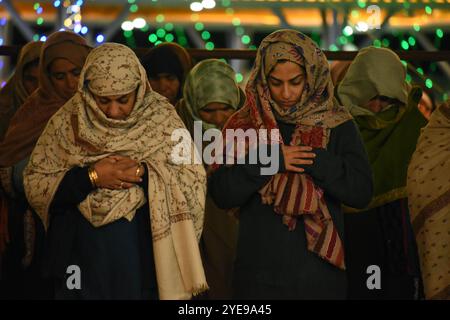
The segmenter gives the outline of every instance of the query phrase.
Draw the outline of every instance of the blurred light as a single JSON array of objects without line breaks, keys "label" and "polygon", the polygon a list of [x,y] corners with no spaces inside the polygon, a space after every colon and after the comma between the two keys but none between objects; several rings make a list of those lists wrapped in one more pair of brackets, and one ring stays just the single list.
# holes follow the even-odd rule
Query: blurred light
[{"label": "blurred light", "polygon": [[243,28],[239,26],[240,27],[236,27],[235,31],[236,35],[240,36],[244,35],[244,28]]},{"label": "blurred light", "polygon": [[173,42],[174,40],[174,36],[171,34],[167,34],[165,37],[165,41],[169,42]]},{"label": "blurred light", "polygon": [[124,21],[121,25],[122,30],[125,31],[129,31],[133,30],[134,26],[132,22],[130,21]]},{"label": "blurred light", "polygon": [[157,46],[163,42],[159,40],[155,42],[155,46]]},{"label": "blurred light", "polygon": [[407,41],[403,40],[401,42],[401,46],[404,50],[408,50],[409,49],[409,45]]},{"label": "blurred light", "polygon": [[427,5],[425,8],[425,12],[430,15],[432,14],[432,8],[431,7]]},{"label": "blurred light", "polygon": [[160,14],[156,16],[156,20],[158,23],[162,23],[165,19],[164,15],[162,14]]},{"label": "blurred light", "polygon": [[335,44],[331,44],[329,47],[329,50],[332,51],[338,51],[339,49]]},{"label": "blurred light", "polygon": [[438,28],[437,30],[436,28],[436,35],[440,38],[442,38],[444,34],[443,33],[442,29]]},{"label": "blurred light", "polygon": [[160,38],[162,38],[166,35],[166,31],[162,28],[161,28],[156,31],[156,35]]},{"label": "blurred light", "polygon": [[228,8],[225,10],[226,14],[231,15],[235,14],[234,13],[234,9],[230,8]]},{"label": "blurred light", "polygon": [[35,11],[36,10],[40,7],[40,4],[39,3],[35,3],[33,7]]},{"label": "blurred light", "polygon": [[80,22],[82,18],[80,14],[76,14],[73,19],[75,22]]},{"label": "blurred light", "polygon": [[174,27],[172,23],[168,23],[165,25],[165,29],[168,31],[172,31]]},{"label": "blurred light", "polygon": [[154,34],[152,32],[148,38],[151,43],[155,43],[158,39],[158,37]]},{"label": "blurred light", "polygon": [[216,6],[216,2],[213,0],[203,0],[201,4],[202,4],[203,8],[208,9],[212,9]]},{"label": "blurred light", "polygon": [[65,28],[61,28],[57,31],[65,31],[66,29]]},{"label": "blurred light", "polygon": [[202,31],[204,28],[204,27],[203,23],[199,22],[197,22],[194,27],[196,27],[194,28],[198,31]]},{"label": "blurred light", "polygon": [[64,20],[64,27],[65,25],[68,29],[72,24],[72,20],[69,18],[68,18]]},{"label": "blurred light", "polygon": [[[4,40],[2,39],[4,38],[0,38],[0,46],[3,45]],[[1,60],[0,59],[0,61],[1,61]]]},{"label": "blurred light", "polygon": [[83,4],[83,0],[77,0],[76,5],[78,6],[82,6]]},{"label": "blurred light", "polygon": [[97,35],[96,39],[97,43],[102,43],[104,40],[104,36],[102,34],[98,34],[100,35]]},{"label": "blurred light", "polygon": [[209,40],[211,36],[209,32],[205,30],[205,31],[202,32],[201,36],[203,40]]},{"label": "blurred light", "polygon": [[33,41],[36,41],[34,42],[39,41],[40,38],[38,34],[34,34],[36,35],[33,35]]},{"label": "blurred light", "polygon": [[7,20],[6,19],[5,17],[4,17],[0,19],[0,26],[2,26],[6,25]]},{"label": "blurred light", "polygon": [[88,27],[84,26],[81,28],[81,32],[84,36],[85,33],[86,35],[88,31]]},{"label": "blurred light", "polygon": [[424,75],[424,73],[423,69],[419,67],[419,68],[416,69],[419,74]]},{"label": "blurred light", "polygon": [[420,26],[418,24],[414,24],[413,27],[416,32],[419,32],[420,30]]},{"label": "blurred light", "polygon": [[208,50],[213,50],[214,48],[214,43],[212,42],[208,42],[205,44],[205,48]]},{"label": "blurred light", "polygon": [[128,3],[131,4],[135,3],[135,0],[128,0]]},{"label": "blurred light", "polygon": [[367,23],[363,22],[358,22],[355,28],[357,28],[355,29],[361,32],[366,32],[368,31],[368,27]]},{"label": "blurred light", "polygon": [[75,28],[74,29],[75,34],[76,33],[80,33],[80,32],[82,28],[83,27],[79,24],[76,24]]},{"label": "blurred light", "polygon": [[358,6],[361,8],[365,8],[366,6],[366,1],[364,0],[358,0],[357,3],[358,1]]},{"label": "blurred light", "polygon": [[431,89],[433,87],[433,83],[431,79],[426,79],[425,84],[427,88]]},{"label": "blurred light", "polygon": [[1,70],[4,66],[4,64],[3,60],[0,60],[0,68]]},{"label": "blurred light", "polygon": [[240,19],[236,17],[234,19],[233,17],[232,24],[235,26],[239,26],[241,23]]},{"label": "blurred light", "polygon": [[146,21],[142,18],[137,18],[135,19],[134,19],[132,24],[134,27],[135,28],[140,29],[144,27],[145,27],[146,23]]},{"label": "blurred light", "polygon": [[80,6],[76,5],[72,5],[70,8],[72,12],[72,13],[76,13],[80,12]]},{"label": "blurred light", "polygon": [[[6,81],[3,81],[1,84],[1,88],[2,88],[6,85]],[[1,0],[0,1],[1,3]]]},{"label": "blurred light", "polygon": [[132,4],[134,5],[131,5],[130,10],[130,12],[134,13],[138,11],[138,6],[136,4]]},{"label": "blurred light", "polygon": [[236,78],[236,82],[239,83],[241,83],[243,80],[243,75],[240,73],[236,73],[235,78]]},{"label": "blurred light", "polygon": [[47,39],[47,38],[45,35],[41,37],[40,40],[41,41],[45,42]]},{"label": "blurred light", "polygon": [[349,36],[353,34],[353,28],[351,26],[347,26],[343,29],[343,33],[345,36]]},{"label": "blurred light", "polygon": [[340,44],[343,45],[347,44],[348,43],[348,39],[344,36],[340,36],[338,39]]},{"label": "blurred light", "polygon": [[203,8],[203,7],[202,3],[198,2],[195,2],[191,3],[190,7],[191,11],[198,12],[202,10]]},{"label": "blurred light", "polygon": [[244,35],[243,37],[242,35],[241,41],[242,43],[248,45],[250,43],[251,39],[248,35]]},{"label": "blurred light", "polygon": [[36,22],[39,26],[40,25],[44,22],[44,19],[41,17],[39,17]]},{"label": "blurred light", "polygon": [[124,31],[124,36],[125,38],[129,38],[133,36],[133,32],[130,30],[126,30],[128,31]]},{"label": "blurred light", "polygon": [[382,41],[382,45],[385,47],[389,47],[390,43],[390,41],[386,38],[385,37]]},{"label": "blurred light", "polygon": [[412,78],[410,74],[406,74],[406,79],[405,77],[406,82],[410,83],[412,80]]},{"label": "blurred light", "polygon": [[230,0],[222,0],[222,6],[228,7],[229,5],[230,7],[231,1]]},{"label": "blurred light", "polygon": [[36,12],[38,15],[42,14],[43,10],[42,6],[41,8],[40,6],[36,11]]},{"label": "blurred light", "polygon": [[381,47],[381,41],[379,39],[375,39],[373,42],[373,46],[379,48]]},{"label": "blurred light", "polygon": [[53,6],[55,7],[59,7],[61,4],[60,0],[56,0],[55,2],[54,0]]},{"label": "blurred light", "polygon": [[412,46],[414,46],[416,43],[416,41],[414,37],[410,36],[408,39],[408,43]]}]

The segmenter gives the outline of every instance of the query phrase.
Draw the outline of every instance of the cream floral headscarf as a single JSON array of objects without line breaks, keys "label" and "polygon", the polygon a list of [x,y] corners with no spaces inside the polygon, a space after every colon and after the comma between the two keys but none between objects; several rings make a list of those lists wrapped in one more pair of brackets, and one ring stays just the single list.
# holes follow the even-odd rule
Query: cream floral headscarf
[{"label": "cream floral headscarf", "polygon": [[[160,299],[186,299],[208,288],[206,282],[198,248],[198,240],[202,231],[206,188],[206,175],[202,165],[176,164],[171,160],[171,152],[176,143],[170,139],[174,129],[185,128],[172,106],[160,95],[152,91],[147,81],[145,70],[132,50],[120,44],[107,43],[93,50],[89,56],[81,73],[78,93],[60,109],[50,121],[36,146],[24,174],[25,188],[27,197],[47,228],[49,223],[49,207],[61,181],[68,170],[76,166],[86,166],[115,153],[146,163],[148,174],[148,195],[138,186],[123,190],[96,189],[77,207],[83,215],[94,227],[111,223],[121,218],[132,219],[137,209],[144,205],[147,198],[150,203],[150,213],[155,265]],[[133,110],[125,120],[110,119],[98,108],[91,93],[103,96],[129,93],[137,89],[137,97]]]}]

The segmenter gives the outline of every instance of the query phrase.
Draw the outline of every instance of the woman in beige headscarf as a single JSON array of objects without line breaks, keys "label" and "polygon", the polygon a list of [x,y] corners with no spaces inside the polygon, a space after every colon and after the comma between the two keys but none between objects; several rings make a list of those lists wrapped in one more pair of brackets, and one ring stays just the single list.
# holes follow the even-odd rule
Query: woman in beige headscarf
[{"label": "woman in beige headscarf", "polygon": [[[109,43],[92,50],[82,71],[77,94],[52,118],[38,142],[25,173],[25,190],[30,203],[37,212],[48,231],[51,248],[49,270],[55,278],[60,280],[56,288],[56,298],[107,299],[139,299],[143,298],[188,299],[207,288],[198,247],[198,239],[202,231],[206,183],[206,173],[201,165],[179,164],[171,155],[176,143],[170,139],[174,130],[184,128],[173,107],[163,97],[151,90],[147,80],[145,71],[132,51],[123,45]],[[69,265],[78,265],[81,270],[81,290],[69,290],[63,280]]]},{"label": "woman in beige headscarf", "polygon": [[[38,240],[43,236],[41,225],[37,224],[35,229],[32,210],[28,210],[28,206],[23,189],[23,170],[38,139],[52,115],[67,101],[71,98],[76,91],[79,74],[90,49],[85,39],[75,33],[65,31],[55,33],[48,37],[40,52],[38,81],[40,86],[25,101],[12,118],[4,139],[0,144],[0,178],[4,193],[2,199],[2,204],[8,203],[9,208],[1,212],[8,211],[10,243],[9,247],[11,254],[16,251],[22,251],[22,254],[17,253],[13,256],[20,261],[11,264],[11,274],[15,274],[24,267],[38,272],[38,266],[40,246],[34,241],[35,235]],[[10,275],[6,277],[11,283],[11,287],[16,290],[16,278]],[[19,298],[25,297],[20,293]],[[24,277],[18,275],[19,279]]]},{"label": "woman in beige headscarf", "polygon": [[37,89],[38,83],[37,75],[40,52],[43,42],[31,42],[25,45],[21,50],[14,74],[10,78],[5,86],[0,90],[0,141],[1,141],[9,125],[10,120],[20,106],[24,103],[25,99]]},{"label": "woman in beige headscarf", "polygon": [[450,99],[432,114],[429,122],[422,132],[418,141],[417,147],[412,157],[408,170],[407,187],[411,219],[417,243],[425,295],[426,299],[450,299],[450,256],[449,252],[450,238],[449,232],[450,228]]}]

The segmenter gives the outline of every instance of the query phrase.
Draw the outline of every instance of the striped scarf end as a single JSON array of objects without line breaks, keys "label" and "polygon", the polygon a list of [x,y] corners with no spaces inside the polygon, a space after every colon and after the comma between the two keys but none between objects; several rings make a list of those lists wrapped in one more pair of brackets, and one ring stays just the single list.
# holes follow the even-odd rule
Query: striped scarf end
[{"label": "striped scarf end", "polygon": [[210,289],[208,285],[209,284],[204,283],[196,286],[191,289],[191,292],[193,296],[196,296]]}]

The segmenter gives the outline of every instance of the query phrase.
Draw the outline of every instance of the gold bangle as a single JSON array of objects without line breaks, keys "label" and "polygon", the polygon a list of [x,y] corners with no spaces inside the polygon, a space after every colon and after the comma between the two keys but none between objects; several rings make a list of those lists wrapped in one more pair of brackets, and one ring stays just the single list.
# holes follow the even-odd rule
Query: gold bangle
[{"label": "gold bangle", "polygon": [[88,174],[92,185],[94,188],[98,187],[97,183],[98,181],[98,175],[96,171],[93,166],[90,166],[88,170]]}]

